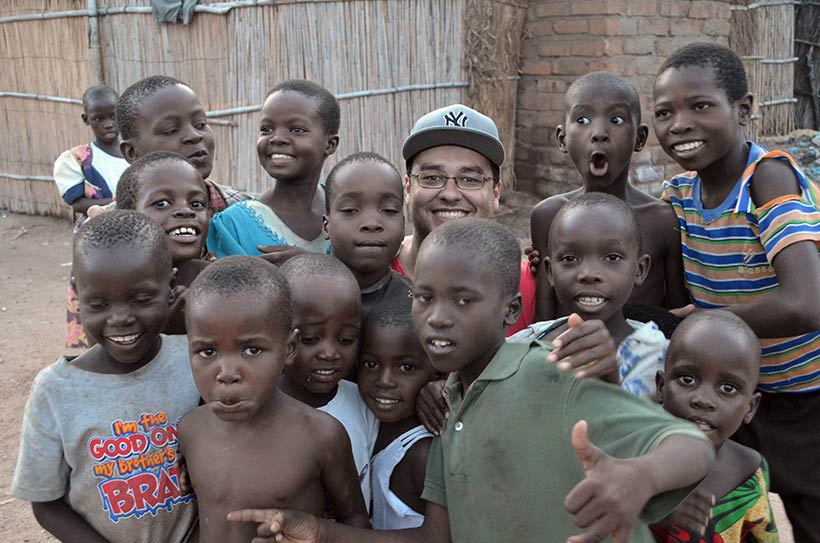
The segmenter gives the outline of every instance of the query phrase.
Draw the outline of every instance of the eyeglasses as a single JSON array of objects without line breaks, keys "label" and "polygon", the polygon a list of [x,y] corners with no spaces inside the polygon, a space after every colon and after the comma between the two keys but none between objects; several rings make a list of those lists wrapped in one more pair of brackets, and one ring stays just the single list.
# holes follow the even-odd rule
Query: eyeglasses
[{"label": "eyeglasses", "polygon": [[454,180],[458,189],[465,190],[478,190],[482,188],[487,181],[495,181],[494,178],[485,176],[479,173],[462,174],[455,176],[447,176],[437,171],[422,171],[410,175],[411,179],[415,177],[420,187],[431,189],[439,189],[444,188],[450,179]]}]

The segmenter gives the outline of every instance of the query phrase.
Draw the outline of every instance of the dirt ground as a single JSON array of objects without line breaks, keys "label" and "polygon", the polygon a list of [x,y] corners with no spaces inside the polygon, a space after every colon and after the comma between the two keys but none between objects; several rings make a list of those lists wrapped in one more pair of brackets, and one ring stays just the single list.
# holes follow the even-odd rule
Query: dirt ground
[{"label": "dirt ground", "polygon": [[[9,490],[16,460],[22,415],[32,382],[37,373],[64,353],[64,306],[71,254],[71,224],[66,220],[21,215],[0,211],[0,256],[0,287],[0,371],[0,396],[6,404],[0,412],[0,432],[5,436],[0,443],[0,541],[42,543],[56,541],[35,522],[27,503],[14,499]],[[534,198],[518,193],[507,195],[498,219],[517,231],[521,240],[528,237],[528,210],[537,202]],[[791,533],[779,502],[774,499],[782,543],[793,543]]]}]

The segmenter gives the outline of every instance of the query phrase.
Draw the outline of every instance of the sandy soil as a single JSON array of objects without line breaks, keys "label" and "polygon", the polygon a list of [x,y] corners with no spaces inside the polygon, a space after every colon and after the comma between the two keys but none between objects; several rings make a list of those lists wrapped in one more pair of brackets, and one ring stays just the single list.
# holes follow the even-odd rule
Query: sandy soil
[{"label": "sandy soil", "polygon": [[[67,220],[19,215],[0,211],[0,261],[0,372],[0,397],[6,402],[0,412],[0,431],[4,437],[0,442],[0,541],[42,543],[56,541],[35,522],[27,503],[14,499],[9,492],[16,459],[22,415],[32,382],[37,373],[64,353],[64,306],[71,254],[71,224]],[[528,211],[537,200],[519,193],[508,194],[498,219],[517,231],[522,239],[528,238]],[[783,543],[794,543],[779,501],[775,499],[777,510],[777,521]]]}]

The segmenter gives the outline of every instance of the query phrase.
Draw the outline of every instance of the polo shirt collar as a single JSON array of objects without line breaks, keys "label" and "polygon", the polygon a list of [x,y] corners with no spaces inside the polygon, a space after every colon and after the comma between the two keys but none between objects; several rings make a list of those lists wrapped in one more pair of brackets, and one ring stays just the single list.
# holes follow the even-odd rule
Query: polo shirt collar
[{"label": "polo shirt collar", "polygon": [[[478,382],[499,381],[509,378],[518,371],[525,356],[533,345],[544,345],[535,340],[522,342],[505,342],[496,353],[488,365],[470,387],[475,389]],[[455,401],[462,396],[461,377],[454,371],[448,378],[445,387],[445,396],[449,404],[451,399]]]}]

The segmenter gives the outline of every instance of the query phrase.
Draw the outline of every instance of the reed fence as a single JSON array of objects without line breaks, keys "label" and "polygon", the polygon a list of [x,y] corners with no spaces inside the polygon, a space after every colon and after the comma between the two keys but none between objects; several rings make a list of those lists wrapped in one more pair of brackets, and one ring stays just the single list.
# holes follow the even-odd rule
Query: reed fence
[{"label": "reed fence", "polygon": [[100,78],[120,92],[138,79],[154,74],[168,74],[190,84],[211,114],[216,143],[214,180],[252,192],[262,192],[270,182],[258,163],[255,150],[259,105],[273,84],[293,77],[315,80],[339,96],[342,113],[341,146],[327,166],[353,151],[370,150],[382,153],[402,169],[401,145],[416,118],[432,109],[458,101],[485,111],[497,121],[509,157],[501,175],[506,186],[512,186],[517,69],[526,6],[507,0],[242,0],[234,2],[200,1],[193,22],[189,26],[155,23],[146,0],[49,0],[46,8],[37,0],[20,0],[0,6],[0,112],[8,129],[0,133],[0,208],[29,213],[69,215],[69,208],[62,203],[50,178],[52,163],[61,151],[90,139],[90,132],[82,123],[77,98]]},{"label": "reed fence", "polygon": [[799,2],[795,7],[795,56],[799,58],[795,71],[795,96],[798,100],[795,113],[796,121],[798,128],[806,128],[820,130],[820,2]]}]

